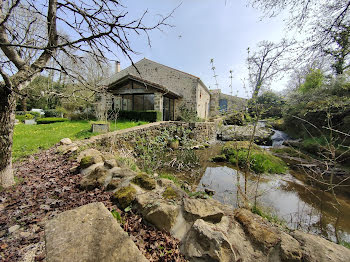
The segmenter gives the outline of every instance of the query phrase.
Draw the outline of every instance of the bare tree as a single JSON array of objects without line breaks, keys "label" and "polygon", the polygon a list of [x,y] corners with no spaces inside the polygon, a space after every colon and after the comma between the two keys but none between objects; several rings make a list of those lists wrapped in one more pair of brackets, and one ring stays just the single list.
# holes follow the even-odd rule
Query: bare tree
[{"label": "bare tree", "polygon": [[[77,64],[81,62],[82,55],[88,53],[98,61],[106,60],[106,56],[110,57],[117,56],[116,50],[131,59],[131,54],[135,53],[129,40],[131,35],[145,35],[150,42],[148,32],[155,29],[160,29],[167,24],[168,19],[172,14],[161,18],[152,25],[145,25],[144,21],[147,11],[139,18],[132,19],[120,2],[115,0],[94,0],[90,1],[76,0],[48,0],[44,1],[30,0],[0,0],[0,34],[1,64],[0,73],[3,80],[0,84],[0,182],[2,186],[7,187],[14,184],[14,179],[12,167],[12,143],[15,115],[16,98],[20,96],[29,83],[45,69],[56,70],[75,76],[57,58],[57,52],[63,53]],[[21,11],[32,14],[25,19],[17,13]],[[38,21],[44,22],[44,27],[34,28]],[[49,60],[54,61],[54,66],[49,65]],[[29,60],[25,54],[30,53]]]},{"label": "bare tree", "polygon": [[349,64],[349,48],[350,8],[350,0],[250,0],[249,2],[255,7],[261,9],[267,16],[277,16],[282,10],[287,10],[290,16],[287,20],[287,29],[297,28],[303,35],[307,35],[307,39],[304,40],[302,44],[303,48],[302,57],[318,57],[322,56],[331,57],[336,74],[342,74]]},{"label": "bare tree", "polygon": [[248,48],[248,56],[247,60],[249,72],[249,80],[253,90],[253,94],[252,97],[255,98],[258,96],[260,90],[264,85],[268,85],[273,80],[282,72],[288,70],[289,68],[286,62],[286,53],[291,49],[292,43],[284,39],[279,43],[275,43],[267,41],[263,41],[258,44],[258,50],[251,54],[250,53],[250,48]]}]

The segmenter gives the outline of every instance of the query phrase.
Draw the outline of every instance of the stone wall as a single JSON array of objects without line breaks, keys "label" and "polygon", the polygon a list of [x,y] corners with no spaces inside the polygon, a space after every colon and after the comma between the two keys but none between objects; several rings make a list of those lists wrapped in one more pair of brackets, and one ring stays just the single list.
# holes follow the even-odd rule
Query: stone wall
[{"label": "stone wall", "polygon": [[200,83],[198,83],[197,92],[196,96],[198,97],[196,98],[197,104],[197,116],[202,119],[208,119],[209,115],[209,114],[210,94],[204,85]]},{"label": "stone wall", "polygon": [[220,89],[215,89],[217,90],[211,90],[210,111],[210,117],[214,117],[220,115],[219,104],[220,99],[226,99],[227,101],[227,108],[228,112],[239,111],[245,110],[245,109],[247,105],[247,99],[229,95],[223,94]]},{"label": "stone wall", "polygon": [[138,139],[136,138],[142,137],[149,140],[157,136],[161,135],[164,131],[168,131],[175,130],[175,128],[182,127],[186,130],[191,130],[190,138],[193,139],[194,143],[197,144],[207,143],[213,141],[216,137],[216,124],[213,122],[207,122],[189,123],[174,121],[163,121],[134,127],[105,134],[98,135],[86,140],[81,140],[74,143],[79,147],[82,146],[88,146],[92,145],[105,147],[108,152],[108,148],[115,149],[124,142],[127,142],[132,145]]}]

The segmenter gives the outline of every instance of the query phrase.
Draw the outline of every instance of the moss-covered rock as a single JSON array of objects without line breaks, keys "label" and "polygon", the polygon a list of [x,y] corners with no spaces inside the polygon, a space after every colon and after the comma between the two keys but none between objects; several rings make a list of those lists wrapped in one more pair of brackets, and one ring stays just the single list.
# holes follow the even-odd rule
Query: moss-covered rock
[{"label": "moss-covered rock", "polygon": [[79,184],[80,188],[84,190],[92,190],[96,188],[102,188],[108,185],[112,177],[110,173],[104,168],[104,167],[100,166],[94,169],[91,173],[87,175],[82,178]]},{"label": "moss-covered rock", "polygon": [[165,190],[162,195],[164,199],[172,200],[179,199],[180,196],[179,195],[177,191],[171,186],[167,186]]},{"label": "moss-covered rock", "polygon": [[137,185],[138,185],[142,188],[146,189],[147,190],[152,190],[156,188],[156,183],[155,179],[152,178],[145,173],[140,173],[132,179],[132,182]]},{"label": "moss-covered rock", "polygon": [[[249,149],[250,142],[248,141],[229,141],[231,142],[226,142],[222,149],[222,153],[226,155],[229,155],[233,153],[237,150],[245,149]],[[254,143],[252,143],[250,147],[255,150],[262,151],[262,150],[259,146]]]},{"label": "moss-covered rock", "polygon": [[[287,165],[279,158],[273,155],[269,152],[261,148],[255,144],[251,144],[250,149],[249,148],[249,141],[239,141],[237,142],[229,142],[224,145],[222,149],[222,153],[227,156],[226,157],[231,164],[236,165],[238,164],[240,167],[245,168],[249,165],[250,170],[256,173],[285,173],[287,170]],[[246,161],[249,160],[249,163]]]},{"label": "moss-covered rock", "polygon": [[84,169],[94,164],[94,157],[92,156],[86,156],[82,158],[80,162],[80,168],[83,169]]},{"label": "moss-covered rock", "polygon": [[225,154],[222,154],[215,156],[210,159],[210,161],[215,162],[225,162],[227,159]]},{"label": "moss-covered rock", "polygon": [[113,201],[116,201],[122,208],[126,208],[127,207],[135,200],[136,196],[136,190],[133,186],[129,185],[130,186],[123,187],[114,193],[113,197]]}]

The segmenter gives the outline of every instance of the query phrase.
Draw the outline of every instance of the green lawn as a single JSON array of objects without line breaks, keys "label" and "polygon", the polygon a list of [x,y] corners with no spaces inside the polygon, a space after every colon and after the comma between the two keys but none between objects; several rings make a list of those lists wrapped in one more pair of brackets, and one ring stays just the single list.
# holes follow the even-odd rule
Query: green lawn
[{"label": "green lawn", "polygon": [[[15,126],[13,141],[13,160],[15,161],[21,158],[35,153],[42,149],[47,149],[59,142],[63,138],[68,137],[74,140],[87,138],[99,134],[90,132],[90,128],[91,124],[87,121],[70,121],[66,122],[62,122],[49,124],[35,125],[28,125],[20,124]],[[134,122],[119,120],[116,127],[114,123],[109,124],[112,131],[128,128],[148,123],[142,121]]]}]

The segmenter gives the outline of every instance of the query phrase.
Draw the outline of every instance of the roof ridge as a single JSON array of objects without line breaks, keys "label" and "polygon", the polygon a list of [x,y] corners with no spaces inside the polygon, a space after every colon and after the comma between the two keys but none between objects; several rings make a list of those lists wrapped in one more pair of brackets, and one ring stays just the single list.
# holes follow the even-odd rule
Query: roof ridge
[{"label": "roof ridge", "polygon": [[200,78],[196,76],[180,70],[166,65],[160,63],[149,59],[144,57],[144,58],[139,61],[139,62],[143,60],[147,60],[152,62],[163,66],[169,68],[173,70],[175,70],[181,73],[188,75],[197,79],[201,79]]}]

